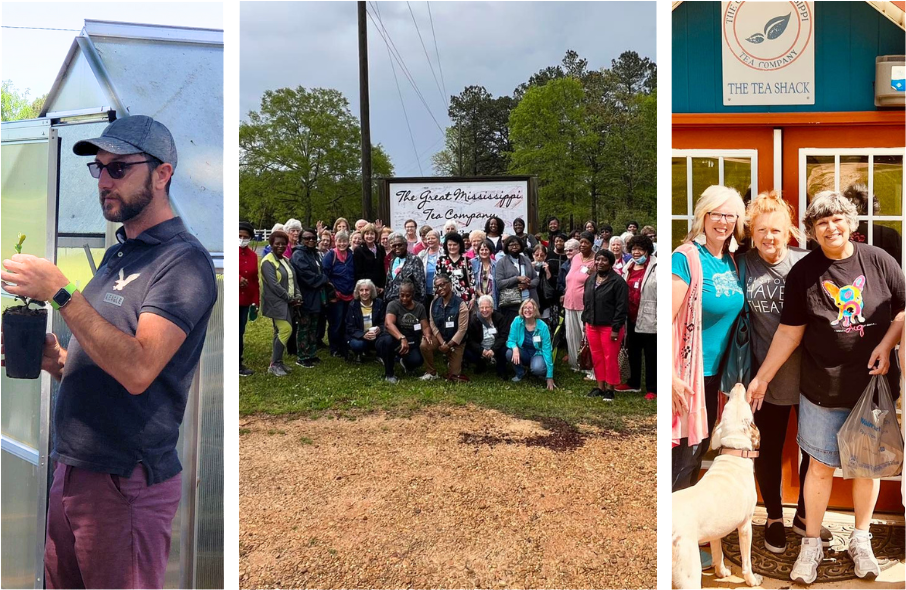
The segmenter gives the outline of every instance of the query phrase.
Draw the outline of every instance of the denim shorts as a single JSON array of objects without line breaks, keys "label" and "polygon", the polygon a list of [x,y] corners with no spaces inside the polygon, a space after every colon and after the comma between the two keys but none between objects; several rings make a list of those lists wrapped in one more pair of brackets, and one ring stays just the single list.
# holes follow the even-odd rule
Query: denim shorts
[{"label": "denim shorts", "polygon": [[850,414],[852,409],[840,408],[828,408],[815,405],[804,396],[800,394],[798,431],[797,442],[801,449],[811,457],[826,465],[836,468],[840,468],[841,464],[837,439],[837,434]]}]

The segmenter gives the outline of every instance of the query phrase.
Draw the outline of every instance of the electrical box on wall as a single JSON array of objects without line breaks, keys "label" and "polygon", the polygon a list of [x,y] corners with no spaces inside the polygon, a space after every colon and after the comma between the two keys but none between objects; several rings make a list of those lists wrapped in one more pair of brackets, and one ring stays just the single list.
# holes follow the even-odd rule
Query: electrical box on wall
[{"label": "electrical box on wall", "polygon": [[876,107],[899,107],[906,106],[906,68],[906,56],[898,55],[889,55],[876,57],[875,102]]}]

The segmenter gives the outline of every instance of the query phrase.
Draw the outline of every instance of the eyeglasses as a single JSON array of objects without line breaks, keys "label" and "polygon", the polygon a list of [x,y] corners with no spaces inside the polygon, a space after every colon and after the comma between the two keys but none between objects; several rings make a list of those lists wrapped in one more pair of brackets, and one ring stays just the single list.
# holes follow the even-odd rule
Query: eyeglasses
[{"label": "eyeglasses", "polygon": [[738,216],[735,214],[729,213],[709,212],[708,214],[712,222],[718,222],[723,218],[728,223],[733,223],[737,220]]},{"label": "eyeglasses", "polygon": [[312,236],[302,236],[301,239],[303,241],[312,241],[316,240],[316,237]]},{"label": "eyeglasses", "polygon": [[111,178],[117,180],[124,177],[128,167],[139,164],[149,163],[149,160],[134,162],[122,162],[116,161],[105,165],[99,162],[92,162],[87,164],[91,176],[96,179],[100,178],[102,172],[105,168]]}]

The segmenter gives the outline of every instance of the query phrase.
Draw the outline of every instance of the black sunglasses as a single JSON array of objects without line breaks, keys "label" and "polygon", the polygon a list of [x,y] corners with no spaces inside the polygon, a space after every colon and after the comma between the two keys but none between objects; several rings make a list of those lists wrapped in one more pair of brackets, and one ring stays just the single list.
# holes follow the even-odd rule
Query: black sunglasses
[{"label": "black sunglasses", "polygon": [[309,241],[316,240],[316,237],[314,236],[309,235],[307,236],[302,236],[301,240],[304,241]]},{"label": "black sunglasses", "polygon": [[92,162],[87,164],[91,176],[96,179],[100,178],[102,172],[105,168],[111,178],[117,180],[124,177],[128,167],[139,164],[149,163],[152,161],[146,160],[135,162],[122,162],[116,161],[105,165],[99,162]]}]

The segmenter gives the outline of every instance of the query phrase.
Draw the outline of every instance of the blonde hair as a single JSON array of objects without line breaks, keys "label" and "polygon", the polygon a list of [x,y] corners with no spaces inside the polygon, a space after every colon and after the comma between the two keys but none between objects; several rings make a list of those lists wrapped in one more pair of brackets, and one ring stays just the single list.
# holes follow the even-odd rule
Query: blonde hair
[{"label": "blonde hair", "polygon": [[[682,241],[689,243],[704,234],[704,220],[708,214],[725,203],[729,203],[737,216],[735,227],[731,237],[735,237],[738,243],[745,238],[745,205],[739,193],[733,188],[717,185],[713,185],[705,189],[695,207],[693,221],[690,231]],[[728,248],[731,240],[727,239],[724,245],[724,249]]]},{"label": "blonde hair", "polygon": [[341,222],[345,224],[348,232],[349,226],[350,228],[349,223],[347,219],[343,217],[338,217],[333,226],[333,230],[336,234],[338,226]]},{"label": "blonde hair", "polygon": [[534,307],[534,311],[533,318],[536,319],[540,318],[539,306],[537,302],[532,298],[528,298],[520,305],[518,313],[518,317],[523,317],[522,313],[525,306],[531,302]]},{"label": "blonde hair", "polygon": [[487,239],[487,236],[485,232],[481,230],[474,230],[468,234],[469,242],[476,239],[483,240]]},{"label": "blonde hair", "polygon": [[803,235],[796,222],[796,217],[792,206],[782,199],[780,191],[776,190],[761,192],[755,198],[751,200],[746,209],[745,224],[748,236],[752,236],[752,227],[757,217],[763,214],[780,213],[784,214],[787,224],[785,229],[786,233],[785,242],[789,241],[790,237],[801,240]]}]

